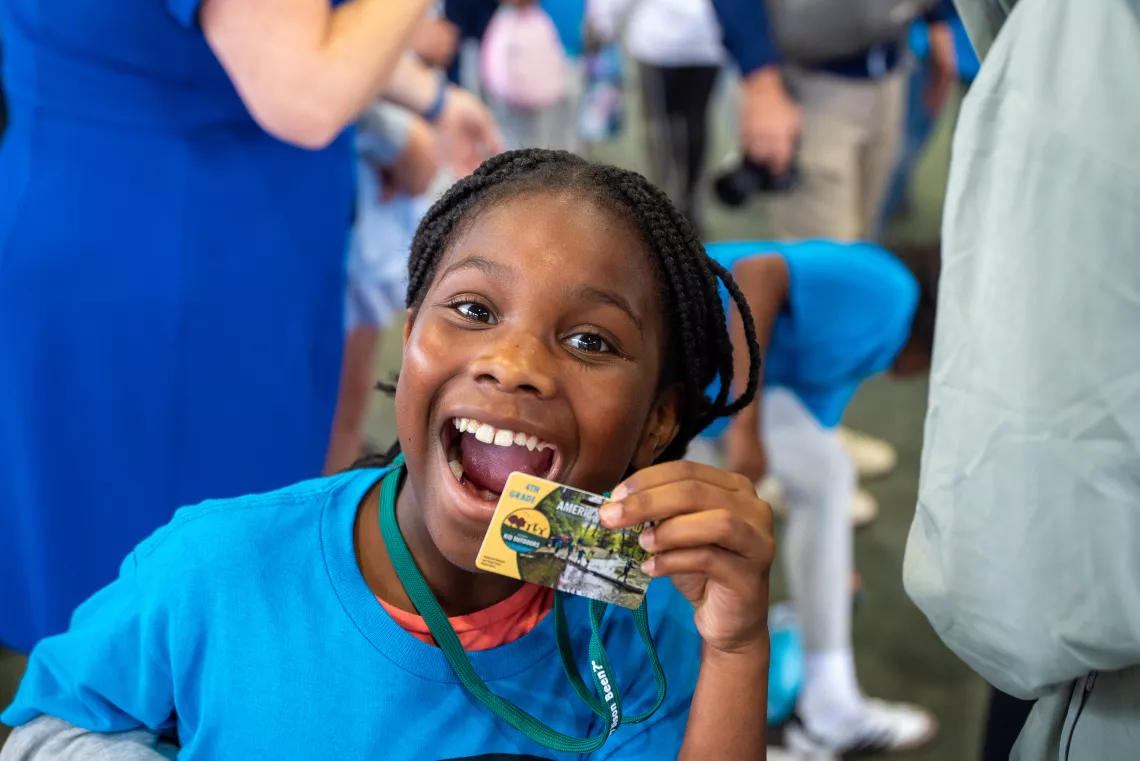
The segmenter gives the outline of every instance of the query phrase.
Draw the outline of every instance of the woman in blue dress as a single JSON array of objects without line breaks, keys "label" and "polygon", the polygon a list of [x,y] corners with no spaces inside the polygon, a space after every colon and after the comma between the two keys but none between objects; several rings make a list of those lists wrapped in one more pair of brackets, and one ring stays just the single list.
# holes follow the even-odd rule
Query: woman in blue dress
[{"label": "woman in blue dress", "polygon": [[332,9],[327,0],[134,0],[57,2],[0,0],[4,78],[11,120],[0,148],[0,646],[26,652],[41,638],[65,629],[73,607],[114,577],[126,553],[181,505],[275,488],[321,472],[340,371],[346,234],[353,206],[353,153],[346,126],[378,93],[438,120],[442,130],[474,142],[492,135],[487,114],[470,95],[448,88],[402,55],[403,46],[433,0],[349,0]]}]

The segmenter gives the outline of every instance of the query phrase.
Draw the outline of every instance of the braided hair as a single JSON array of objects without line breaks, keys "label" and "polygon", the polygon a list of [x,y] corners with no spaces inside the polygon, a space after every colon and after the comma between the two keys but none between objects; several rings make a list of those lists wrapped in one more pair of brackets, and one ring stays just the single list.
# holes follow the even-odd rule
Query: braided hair
[{"label": "braided hair", "polygon": [[[731,274],[709,257],[688,221],[679,213],[665,193],[636,172],[592,162],[565,151],[525,149],[506,152],[485,161],[473,174],[457,182],[430,208],[417,229],[409,256],[406,306],[414,310],[421,305],[442,255],[461,230],[483,211],[510,198],[529,193],[568,190],[602,203],[604,208],[625,217],[637,227],[650,252],[669,324],[670,339],[662,381],[666,383],[680,382],[683,390],[677,435],[660,455],[658,461],[681,459],[690,441],[715,419],[736,414],[754,399],[758,386],[761,356],[750,310]],[[729,401],[733,378],[733,356],[727,318],[717,286],[722,281],[742,316],[751,362],[747,386],[737,399]],[[399,453],[398,440],[387,453],[364,457],[356,467],[383,467]],[[710,399],[706,391],[717,378],[720,382],[716,397]],[[377,387],[391,393],[395,387],[381,384]]]}]

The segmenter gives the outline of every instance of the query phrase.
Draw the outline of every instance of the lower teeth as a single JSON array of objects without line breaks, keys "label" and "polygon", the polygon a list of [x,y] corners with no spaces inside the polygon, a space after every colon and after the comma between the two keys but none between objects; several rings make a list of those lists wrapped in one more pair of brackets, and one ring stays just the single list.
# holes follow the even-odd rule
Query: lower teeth
[{"label": "lower teeth", "polygon": [[461,463],[456,460],[450,460],[449,465],[450,469],[457,480],[462,481],[464,473]]}]

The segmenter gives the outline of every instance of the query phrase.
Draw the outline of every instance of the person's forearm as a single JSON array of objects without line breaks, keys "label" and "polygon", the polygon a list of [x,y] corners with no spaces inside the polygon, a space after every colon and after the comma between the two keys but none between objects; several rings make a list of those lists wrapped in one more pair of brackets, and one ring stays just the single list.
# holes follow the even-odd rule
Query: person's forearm
[{"label": "person's forearm", "polygon": [[[762,356],[766,354],[775,322],[787,299],[788,272],[785,260],[780,255],[768,255],[746,259],[736,264],[732,273],[748,305],[752,315],[756,339]],[[730,336],[733,350],[733,395],[738,396],[744,392],[751,371],[755,370],[760,381],[755,399],[733,419],[731,425],[754,432],[759,430],[765,366],[754,367],[742,318],[735,304],[731,310]]]},{"label": "person's forearm", "polygon": [[433,4],[433,0],[351,0],[333,9],[319,3],[294,0],[278,4],[270,0],[204,0],[198,20],[209,43],[227,71],[254,118],[271,133],[288,142],[316,149],[330,142],[388,87],[390,78],[398,68],[411,34]]},{"label": "person's forearm", "polygon": [[438,96],[441,83],[440,76],[433,70],[410,56],[403,56],[397,64],[384,91],[385,99],[421,115],[427,112]]},{"label": "person's forearm", "polygon": [[930,51],[930,58],[934,63],[950,72],[957,72],[956,51],[952,29],[947,21],[937,21],[928,24],[928,36]]},{"label": "person's forearm", "polygon": [[[403,85],[417,94],[431,88],[423,83],[431,75],[405,57],[404,53],[412,34],[434,4],[434,0],[353,0],[333,10],[320,50],[323,63],[320,71],[328,98],[338,101],[330,105],[344,115],[343,123],[347,124],[368,105],[377,94],[387,92],[395,80],[412,80],[412,85]],[[431,95],[421,96],[418,100],[404,99],[395,101],[418,112],[430,105],[434,90]]]},{"label": "person's forearm", "polygon": [[[735,398],[744,393],[751,371],[757,372],[759,382],[754,400],[736,415],[729,424],[753,432],[759,431],[761,403],[764,381],[764,367],[762,361],[757,369],[753,367],[743,322],[739,311],[734,305],[731,310],[730,336],[733,352],[733,382],[732,397]],[[761,335],[761,326],[756,324],[757,341],[763,354],[769,341],[770,327],[769,332]]]},{"label": "person's forearm", "polygon": [[703,651],[699,677],[691,706],[684,739],[678,761],[705,761],[712,758],[721,761],[763,761],[766,757],[766,741],[769,647],[766,639],[749,652],[736,654],[717,653],[706,646]]}]

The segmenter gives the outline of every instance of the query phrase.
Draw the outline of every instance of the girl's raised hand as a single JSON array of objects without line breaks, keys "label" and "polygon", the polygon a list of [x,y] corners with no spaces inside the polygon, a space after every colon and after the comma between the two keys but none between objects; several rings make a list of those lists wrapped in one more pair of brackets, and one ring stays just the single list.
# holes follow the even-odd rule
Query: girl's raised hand
[{"label": "girl's raised hand", "polygon": [[724,653],[747,653],[758,647],[767,647],[767,616],[769,601],[769,572],[774,556],[771,508],[757,497],[753,483],[744,476],[686,460],[657,464],[639,471],[613,490],[613,501],[600,511],[604,526],[615,530],[654,521],[658,524],[641,532],[641,547],[655,555],[642,567],[651,578],[667,576],[696,609],[695,622],[706,645]]}]

